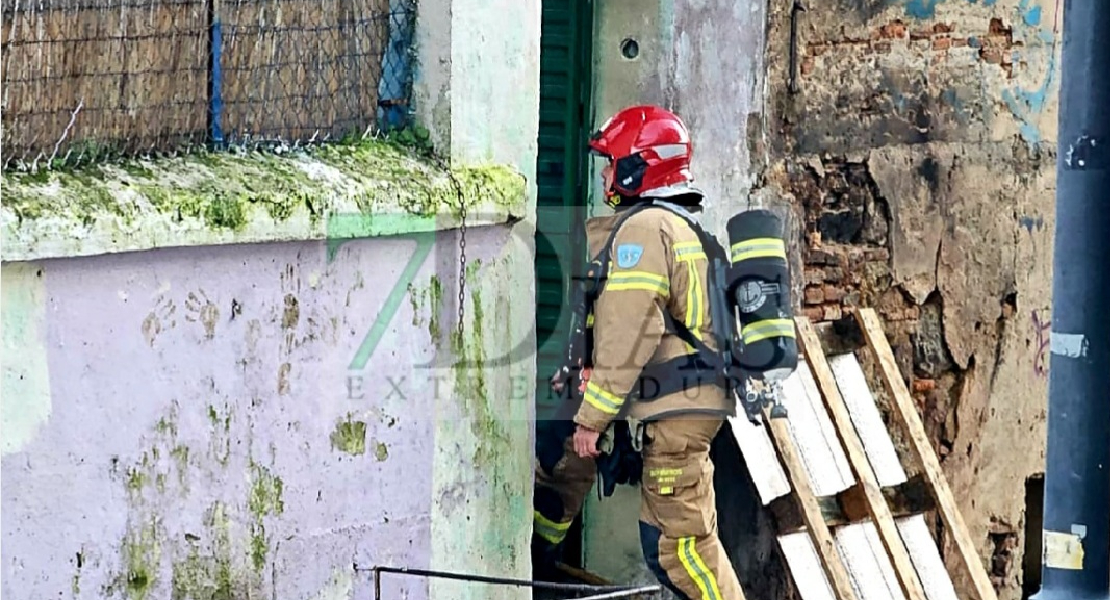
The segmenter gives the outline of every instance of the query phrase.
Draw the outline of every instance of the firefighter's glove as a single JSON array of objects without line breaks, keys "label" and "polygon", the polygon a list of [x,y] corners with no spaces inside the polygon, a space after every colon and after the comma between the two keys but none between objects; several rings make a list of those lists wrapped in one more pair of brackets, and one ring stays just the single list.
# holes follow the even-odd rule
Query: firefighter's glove
[{"label": "firefighter's glove", "polygon": [[596,459],[599,475],[599,496],[610,497],[618,484],[635,485],[640,482],[643,468],[642,455],[635,449],[630,427],[626,419],[613,420],[599,444],[602,454]]}]

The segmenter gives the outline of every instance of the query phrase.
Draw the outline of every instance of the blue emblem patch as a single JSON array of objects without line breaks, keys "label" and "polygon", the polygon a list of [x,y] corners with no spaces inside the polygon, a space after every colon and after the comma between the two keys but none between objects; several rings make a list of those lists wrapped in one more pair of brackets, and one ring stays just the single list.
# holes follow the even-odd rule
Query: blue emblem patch
[{"label": "blue emblem patch", "polygon": [[617,261],[618,267],[626,269],[634,267],[641,259],[643,252],[643,245],[629,243],[619,245],[616,251]]}]

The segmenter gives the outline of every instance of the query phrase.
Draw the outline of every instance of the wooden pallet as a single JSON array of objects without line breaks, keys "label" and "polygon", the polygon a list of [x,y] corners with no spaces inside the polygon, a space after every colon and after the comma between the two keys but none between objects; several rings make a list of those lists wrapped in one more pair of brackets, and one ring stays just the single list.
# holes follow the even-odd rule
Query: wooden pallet
[{"label": "wooden pallet", "polygon": [[[892,401],[892,419],[908,441],[910,459],[920,467],[921,476],[908,479],[857,359],[850,351],[828,358],[813,324],[804,316],[795,319],[799,345],[803,358],[796,372],[784,383],[784,403],[789,411],[788,419],[771,419],[765,411],[764,427],[752,425],[742,416],[732,420],[732,429],[764,502],[775,515],[780,528],[778,540],[802,600],[998,600],[935,455],[913,401],[904,384],[879,319],[872,308],[854,312],[866,347],[877,361],[882,381]],[[971,585],[957,593],[922,514],[936,509],[954,539],[961,569]]]}]

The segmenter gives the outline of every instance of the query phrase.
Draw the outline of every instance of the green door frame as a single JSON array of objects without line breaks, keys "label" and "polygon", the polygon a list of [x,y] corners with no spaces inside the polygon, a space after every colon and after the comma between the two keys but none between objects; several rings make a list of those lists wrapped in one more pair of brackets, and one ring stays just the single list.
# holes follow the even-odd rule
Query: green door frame
[{"label": "green door frame", "polygon": [[[589,167],[586,145],[593,119],[592,107],[594,14],[594,0],[542,0],[541,28],[539,135],[537,153],[537,203],[535,268],[537,369],[535,389],[537,428],[541,430],[557,406],[558,397],[551,392],[548,381],[559,365],[569,324],[568,296],[572,272],[585,258],[584,221],[587,215]],[[581,566],[581,527],[580,518],[568,534],[565,557],[569,563]]]}]

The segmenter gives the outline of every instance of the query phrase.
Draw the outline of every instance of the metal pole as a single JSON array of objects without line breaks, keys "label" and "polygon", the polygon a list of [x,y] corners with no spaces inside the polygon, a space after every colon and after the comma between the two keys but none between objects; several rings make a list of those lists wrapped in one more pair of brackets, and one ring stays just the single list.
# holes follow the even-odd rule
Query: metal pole
[{"label": "metal pole", "polygon": [[1106,0],[1064,0],[1054,242],[1047,445],[1043,526],[1042,589],[1034,598],[1038,600],[1100,600],[1110,598],[1110,202],[1110,151],[1110,73],[1104,35],[1110,28],[1110,3]]}]

